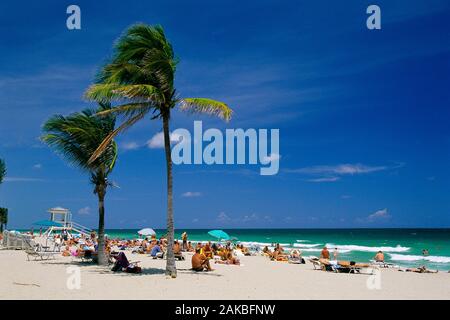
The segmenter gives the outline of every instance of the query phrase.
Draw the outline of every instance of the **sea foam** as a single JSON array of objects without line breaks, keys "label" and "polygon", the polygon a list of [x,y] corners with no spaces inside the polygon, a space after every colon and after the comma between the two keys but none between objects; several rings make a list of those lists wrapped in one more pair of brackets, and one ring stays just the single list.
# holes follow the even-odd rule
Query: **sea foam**
[{"label": "sea foam", "polygon": [[427,256],[413,255],[393,254],[389,254],[391,260],[398,261],[427,261],[435,263],[450,263],[450,257],[446,256]]},{"label": "sea foam", "polygon": [[295,247],[304,248],[312,248],[320,246],[322,244],[306,244],[300,243],[296,243],[292,245]]},{"label": "sea foam", "polygon": [[327,244],[326,246],[329,248],[338,248],[338,250],[342,252],[342,250],[358,251],[367,252],[376,252],[380,251],[387,252],[405,252],[411,249],[408,247],[403,247],[399,245],[395,247],[382,246],[380,247],[361,246],[357,245],[343,245]]}]

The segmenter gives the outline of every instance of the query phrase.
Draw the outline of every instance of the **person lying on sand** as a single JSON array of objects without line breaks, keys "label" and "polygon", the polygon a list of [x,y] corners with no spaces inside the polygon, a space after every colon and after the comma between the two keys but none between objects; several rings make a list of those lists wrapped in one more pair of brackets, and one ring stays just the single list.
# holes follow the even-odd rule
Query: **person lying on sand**
[{"label": "person lying on sand", "polygon": [[[288,255],[287,255],[280,249],[275,249],[271,257],[271,260],[280,261],[287,261],[289,260]],[[281,248],[280,246],[279,248]]]},{"label": "person lying on sand", "polygon": [[231,251],[228,251],[225,260],[216,260],[215,263],[222,264],[240,265],[240,260],[237,258],[233,256]]},{"label": "person lying on sand", "polygon": [[408,272],[425,273],[438,273],[438,270],[429,270],[424,266],[422,266],[418,268],[409,268],[404,271]]},{"label": "person lying on sand", "polygon": [[384,262],[384,253],[382,251],[378,251],[374,258],[375,261],[378,262]]},{"label": "person lying on sand", "polygon": [[192,269],[195,271],[213,271],[213,270],[210,265],[209,261],[206,257],[206,256],[200,253],[200,249],[196,249],[196,251],[194,255],[193,254],[191,262],[192,264]]}]

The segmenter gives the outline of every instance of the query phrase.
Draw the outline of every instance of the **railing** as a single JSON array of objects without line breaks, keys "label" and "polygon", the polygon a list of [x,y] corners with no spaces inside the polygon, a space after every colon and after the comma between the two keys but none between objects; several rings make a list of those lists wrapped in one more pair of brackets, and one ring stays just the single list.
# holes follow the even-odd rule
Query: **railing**
[{"label": "railing", "polygon": [[93,230],[77,223],[73,222],[71,222],[71,229],[72,229],[82,234],[84,234],[89,235],[92,231]]}]

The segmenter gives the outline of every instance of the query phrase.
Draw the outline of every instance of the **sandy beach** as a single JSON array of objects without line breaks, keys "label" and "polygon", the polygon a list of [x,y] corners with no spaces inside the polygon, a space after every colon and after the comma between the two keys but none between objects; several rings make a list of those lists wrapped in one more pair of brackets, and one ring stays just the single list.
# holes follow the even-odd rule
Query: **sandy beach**
[{"label": "sandy beach", "polygon": [[[214,272],[197,273],[190,270],[190,255],[185,253],[186,261],[177,262],[178,275],[176,279],[167,278],[164,274],[165,261],[151,259],[145,255],[126,253],[131,261],[139,261],[144,273],[137,275],[111,272],[109,268],[99,267],[90,263],[81,263],[69,257],[57,256],[55,260],[43,261],[28,261],[25,252],[18,250],[0,250],[0,299],[196,299],[353,299],[450,299],[450,274],[442,272],[435,274],[422,274],[401,272],[393,269],[381,269],[380,289],[369,289],[367,283],[370,275],[354,274],[340,274],[314,270],[312,264],[298,265],[271,261],[261,256],[241,257],[242,266],[224,265],[213,264]],[[66,283],[69,276],[66,269],[72,266],[80,266],[81,288],[69,290]]]}]

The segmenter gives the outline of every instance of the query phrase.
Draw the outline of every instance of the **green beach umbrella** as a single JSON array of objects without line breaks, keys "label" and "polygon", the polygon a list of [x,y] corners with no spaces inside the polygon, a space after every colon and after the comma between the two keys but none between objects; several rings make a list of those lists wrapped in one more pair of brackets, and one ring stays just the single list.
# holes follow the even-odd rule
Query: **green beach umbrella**
[{"label": "green beach umbrella", "polygon": [[219,239],[220,240],[229,240],[230,238],[230,237],[225,231],[221,230],[212,230],[208,232],[208,234],[214,237]]},{"label": "green beach umbrella", "polygon": [[47,227],[60,227],[63,225],[61,224],[53,221],[47,220],[41,220],[39,221],[35,222],[32,224],[36,226]]}]

